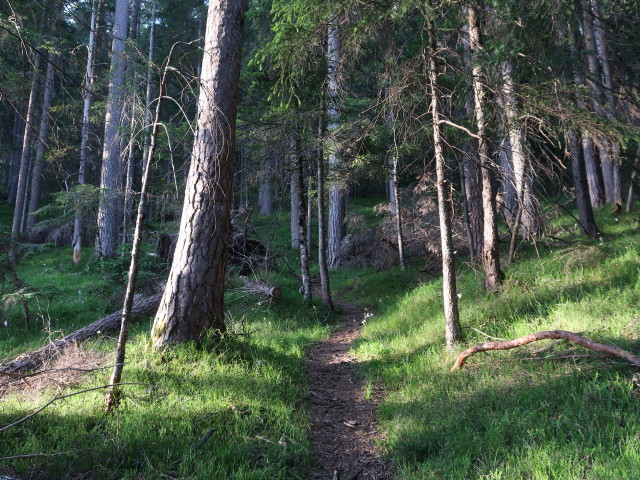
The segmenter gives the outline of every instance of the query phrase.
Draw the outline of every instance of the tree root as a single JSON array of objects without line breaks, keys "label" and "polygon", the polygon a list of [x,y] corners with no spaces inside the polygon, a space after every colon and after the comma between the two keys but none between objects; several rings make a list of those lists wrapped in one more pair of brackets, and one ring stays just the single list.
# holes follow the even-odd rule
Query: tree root
[{"label": "tree root", "polygon": [[547,339],[563,339],[582,346],[582,347],[596,351],[611,356],[621,358],[634,365],[640,366],[640,357],[614,346],[600,344],[592,341],[572,332],[560,330],[546,331],[530,334],[513,340],[501,342],[493,342],[483,343],[469,348],[460,354],[451,369],[452,373],[462,368],[466,360],[476,353],[493,350],[507,350],[528,344],[537,341]]}]

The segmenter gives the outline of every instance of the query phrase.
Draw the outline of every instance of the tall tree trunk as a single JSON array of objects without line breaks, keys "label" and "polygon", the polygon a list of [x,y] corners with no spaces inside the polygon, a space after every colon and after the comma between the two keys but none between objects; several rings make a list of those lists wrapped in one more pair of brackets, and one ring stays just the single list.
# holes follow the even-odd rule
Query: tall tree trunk
[{"label": "tall tree trunk", "polygon": [[[309,176],[307,183],[306,191],[307,201],[307,213],[306,217],[307,227],[306,229],[307,233],[307,251],[309,256],[310,262],[312,258],[313,246],[313,177]],[[313,167],[310,168],[313,170]]]},{"label": "tall tree trunk", "polygon": [[508,139],[510,147],[510,159],[512,164],[514,185],[517,198],[517,209],[521,211],[521,225],[523,237],[528,240],[541,234],[540,217],[537,201],[533,193],[533,181],[531,169],[526,153],[521,122],[518,117],[517,103],[513,83],[513,59],[502,64],[502,91],[503,105],[507,125]]},{"label": "tall tree trunk", "polygon": [[10,205],[15,205],[15,200],[17,191],[20,167],[20,161],[22,148],[22,144],[24,132],[24,119],[23,114],[24,110],[18,106],[14,116],[13,139],[13,146],[10,157],[7,204]]},{"label": "tall tree trunk", "polygon": [[446,168],[443,147],[443,141],[440,128],[440,115],[438,103],[439,90],[438,83],[437,46],[434,27],[432,19],[426,19],[428,38],[428,58],[431,101],[430,107],[433,121],[433,132],[436,166],[438,205],[440,227],[442,262],[443,288],[443,296],[445,319],[445,331],[447,348],[453,348],[455,344],[462,340],[462,336],[459,321],[458,300],[456,287],[455,264],[451,222],[451,206],[449,192],[451,186],[446,177]]},{"label": "tall tree trunk", "polygon": [[635,185],[638,179],[638,169],[640,166],[640,145],[637,146],[636,156],[630,177],[629,186],[626,205],[625,212],[629,214],[632,210],[635,198]]},{"label": "tall tree trunk", "polygon": [[274,187],[274,160],[272,154],[269,154],[269,156],[264,162],[260,176],[260,181],[258,195],[258,203],[260,215],[267,216],[272,215],[274,211],[273,191]]},{"label": "tall tree trunk", "polygon": [[[613,78],[609,59],[608,48],[603,19],[599,0],[590,0],[591,12],[593,18],[593,22],[595,38],[596,51],[598,55],[605,100],[604,108],[607,118],[611,121],[615,121],[616,117],[616,104],[614,92]],[[620,172],[619,157],[620,153],[619,148],[616,142],[607,139],[606,146],[607,151],[608,165],[603,165],[610,173],[611,180],[610,203],[622,205],[622,190]]]},{"label": "tall tree trunk", "polygon": [[[596,37],[593,24],[593,17],[590,5],[587,0],[581,0],[582,16],[582,23],[589,75],[587,77],[587,83],[592,94],[592,102],[595,113],[602,117],[610,117],[603,104],[603,93],[601,85],[603,79],[597,55],[598,51]],[[612,156],[614,148],[612,142],[603,135],[598,135],[597,144],[601,165],[605,199],[606,203],[622,203],[620,184],[618,160]]]},{"label": "tall tree trunk", "polygon": [[291,170],[290,181],[290,221],[291,243],[291,247],[295,249],[300,249],[300,216],[305,214],[301,209],[304,205],[304,202],[300,203],[300,195],[304,196],[303,190],[304,182],[300,182],[298,175],[298,164],[302,165],[299,153],[296,148],[297,142],[293,136],[290,143],[291,150],[289,155],[291,160],[290,163]]},{"label": "tall tree trunk", "polygon": [[473,57],[473,65],[472,70],[476,126],[479,139],[479,153],[482,181],[483,229],[483,241],[482,258],[485,275],[485,285],[488,292],[497,292],[500,288],[504,275],[500,267],[496,206],[496,193],[494,184],[495,166],[489,156],[489,149],[486,128],[485,97],[484,74],[478,58],[483,48],[482,42],[479,12],[483,11],[481,0],[474,3],[467,8],[469,31],[469,43]]},{"label": "tall tree trunk", "polygon": [[135,290],[139,269],[139,261],[142,239],[142,229],[144,222],[144,213],[146,208],[147,194],[147,187],[150,175],[150,169],[155,152],[160,125],[160,117],[163,100],[166,90],[168,67],[171,61],[171,52],[166,63],[161,81],[151,137],[151,141],[148,152],[149,157],[145,163],[145,169],[142,176],[142,182],[132,244],[130,265],[127,284],[123,306],[120,329],[116,351],[114,367],[109,384],[111,385],[105,399],[106,407],[108,412],[118,404],[119,398],[118,386],[121,380],[125,360],[129,326],[131,319]]},{"label": "tall tree trunk", "polygon": [[248,0],[221,0],[209,3],[200,88],[196,131],[179,233],[172,265],[164,294],[153,324],[152,339],[155,348],[191,340],[198,341],[205,330],[225,331],[224,308],[225,277],[232,197],[233,166],[235,143],[235,127],[244,17]]},{"label": "tall tree trunk", "polygon": [[[90,152],[89,142],[90,126],[90,110],[93,98],[91,89],[93,84],[94,75],[93,62],[95,52],[96,40],[97,16],[102,0],[93,0],[92,4],[91,19],[89,37],[87,48],[87,61],[83,86],[83,118],[81,138],[79,171],[78,178],[78,186],[86,185],[88,181],[88,175]],[[72,242],[74,263],[81,263],[81,251],[83,240],[84,220],[85,212],[82,205],[77,205],[75,213],[73,238]]]},{"label": "tall tree trunk", "polygon": [[48,135],[49,131],[49,112],[53,93],[54,73],[54,65],[57,57],[53,54],[49,53],[47,57],[48,62],[42,103],[38,143],[35,161],[32,173],[30,200],[28,211],[27,224],[27,232],[31,232],[38,219],[34,212],[39,210],[44,168],[44,154],[47,148]]},{"label": "tall tree trunk", "polygon": [[27,193],[27,183],[31,159],[31,145],[34,127],[36,107],[36,99],[38,92],[38,83],[40,72],[41,55],[35,51],[35,59],[32,77],[31,88],[23,137],[18,180],[15,203],[12,230],[12,239],[17,240],[20,236],[26,197]]},{"label": "tall tree trunk", "polygon": [[318,228],[318,260],[320,276],[322,300],[326,308],[333,310],[333,304],[330,291],[329,277],[326,253],[325,230],[325,214],[324,209],[325,205],[324,172],[324,153],[323,144],[325,135],[324,120],[321,112],[320,115],[318,133],[319,142],[317,165],[317,206]]},{"label": "tall tree trunk", "polygon": [[328,265],[330,269],[338,268],[341,260],[340,256],[342,241],[345,234],[345,196],[344,179],[340,178],[341,159],[336,137],[339,124],[339,101],[340,49],[340,33],[338,25],[338,21],[335,17],[328,25],[327,36],[327,111],[328,121],[326,150],[327,150],[329,173],[329,211],[328,234]]},{"label": "tall tree trunk", "polygon": [[[590,199],[591,204],[593,208],[598,208],[603,206],[605,202],[605,191],[602,171],[593,140],[585,130],[581,134],[581,142],[585,169]],[[573,70],[573,80],[576,85],[582,85],[584,80],[578,71],[576,65],[578,61],[577,44],[577,31],[575,35],[570,37],[570,45],[572,61],[574,63]],[[586,111],[587,105],[581,96],[577,94],[576,103],[579,109]]]},{"label": "tall tree trunk", "polygon": [[119,131],[123,104],[125,73],[126,62],[124,57],[125,43],[128,29],[129,5],[128,0],[116,0],[116,4],[113,27],[113,37],[111,51],[111,69],[105,119],[105,127],[100,186],[101,190],[97,219],[98,229],[98,236],[96,244],[96,254],[103,258],[111,258],[115,256],[122,213],[122,164],[120,157],[121,135]]},{"label": "tall tree trunk", "polygon": [[293,165],[294,167],[291,178],[292,188],[292,204],[294,200],[297,205],[294,209],[299,213],[296,217],[297,223],[296,227],[298,232],[297,235],[301,273],[302,286],[301,287],[301,292],[305,301],[311,301],[312,297],[310,273],[310,261],[307,240],[306,209],[304,183],[304,166],[302,156],[297,138],[295,138],[293,144],[294,160]]},{"label": "tall tree trunk", "polygon": [[[143,171],[147,168],[144,163],[148,157],[148,151],[150,143],[151,127],[151,112],[153,68],[153,61],[155,41],[156,7],[155,1],[151,1],[151,15],[149,35],[149,44],[147,60],[147,70],[145,96],[145,104],[144,127],[145,135],[142,162],[142,169]],[[153,203],[148,198],[147,205],[147,210],[146,214],[149,219],[152,217],[153,209]]]}]

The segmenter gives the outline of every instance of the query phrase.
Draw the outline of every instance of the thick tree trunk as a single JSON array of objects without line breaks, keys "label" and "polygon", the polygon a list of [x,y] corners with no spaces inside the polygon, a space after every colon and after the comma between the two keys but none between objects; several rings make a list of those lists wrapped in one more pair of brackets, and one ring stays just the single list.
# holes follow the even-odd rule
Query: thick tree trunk
[{"label": "thick tree trunk", "polygon": [[[485,285],[488,292],[497,292],[500,288],[504,275],[500,267],[496,206],[496,194],[494,185],[495,167],[489,156],[489,149],[486,128],[485,97],[484,74],[478,60],[474,58],[472,70],[475,111],[475,116],[479,140],[479,152],[482,182],[483,228],[483,241],[482,258],[485,275]],[[471,52],[474,57],[479,56],[483,48],[481,35],[480,20],[477,13],[483,10],[480,5],[481,1],[468,7],[467,12],[469,28],[469,40]]]},{"label": "thick tree trunk", "polygon": [[38,82],[40,71],[41,55],[36,52],[29,100],[22,144],[22,148],[14,211],[12,230],[12,237],[15,241],[20,236],[27,191],[27,183],[31,159],[31,145],[34,127],[36,107],[36,101],[38,86]]},{"label": "thick tree trunk", "polygon": [[574,131],[569,131],[568,138],[569,150],[571,157],[572,172],[575,190],[576,200],[581,230],[583,234],[590,236],[596,236],[597,230],[592,205],[590,201],[587,182],[586,181],[586,174],[580,151],[580,135]]},{"label": "thick tree trunk", "polygon": [[447,348],[451,348],[462,339],[459,317],[455,270],[455,260],[451,224],[452,210],[450,201],[449,190],[451,186],[446,177],[443,144],[440,127],[440,116],[438,102],[439,93],[438,88],[437,46],[434,26],[432,20],[426,19],[428,34],[428,59],[431,103],[430,107],[433,125],[433,135],[436,165],[438,204],[440,227],[442,262],[443,290],[443,296],[445,319],[445,332]]},{"label": "thick tree trunk", "polygon": [[[94,74],[93,62],[95,51],[96,39],[97,17],[102,0],[94,0],[92,3],[92,11],[88,44],[87,49],[87,61],[83,86],[83,118],[81,138],[79,171],[78,178],[78,185],[84,185],[88,182],[90,150],[89,144],[90,124],[90,110],[93,98],[91,90],[93,84]],[[74,230],[72,242],[74,263],[81,263],[81,250],[83,242],[84,220],[85,213],[82,205],[77,205],[76,208],[74,222]]]},{"label": "thick tree trunk", "polygon": [[209,3],[198,107],[197,124],[190,169],[187,182],[179,236],[173,261],[162,302],[154,321],[152,339],[155,348],[191,340],[199,341],[203,332],[211,329],[224,332],[224,289],[232,196],[233,166],[235,142],[235,127],[244,17],[247,0],[221,0]]},{"label": "thick tree trunk", "polygon": [[329,176],[329,210],[328,233],[328,267],[333,270],[339,267],[341,260],[340,255],[342,242],[345,234],[345,196],[344,179],[340,178],[341,159],[336,136],[339,125],[339,101],[340,35],[337,18],[328,24],[327,47],[327,62],[328,66],[327,79],[327,111],[328,121],[326,149],[328,158]]},{"label": "thick tree trunk", "polygon": [[321,287],[322,301],[326,308],[333,310],[333,304],[330,291],[329,277],[326,253],[325,230],[325,214],[324,210],[325,204],[324,177],[324,153],[323,144],[325,135],[324,120],[321,112],[319,121],[318,134],[319,143],[317,165],[317,206],[318,228],[318,259]]},{"label": "thick tree trunk", "polygon": [[48,59],[42,104],[38,143],[35,161],[32,173],[30,200],[28,211],[27,224],[27,231],[31,232],[38,219],[34,212],[39,209],[44,169],[44,154],[47,148],[48,135],[49,131],[49,110],[53,93],[54,71],[54,65],[56,62],[56,56],[52,54],[48,54],[47,59]]},{"label": "thick tree trunk", "polygon": [[124,57],[125,43],[128,29],[129,5],[128,0],[116,0],[116,4],[113,28],[113,37],[111,51],[111,67],[108,98],[106,108],[104,142],[102,156],[101,181],[100,182],[101,192],[98,211],[98,237],[96,243],[96,255],[105,258],[110,258],[115,256],[118,243],[118,236],[122,215],[122,163],[120,159],[121,135],[119,131],[123,104],[125,72],[126,61]]}]

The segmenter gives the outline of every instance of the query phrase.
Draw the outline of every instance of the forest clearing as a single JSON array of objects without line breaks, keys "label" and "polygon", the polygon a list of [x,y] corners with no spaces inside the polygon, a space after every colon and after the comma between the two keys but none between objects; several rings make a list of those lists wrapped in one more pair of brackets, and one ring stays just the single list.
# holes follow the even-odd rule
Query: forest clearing
[{"label": "forest clearing", "polygon": [[53,479],[324,479],[328,480],[517,479],[637,479],[640,468],[640,208],[637,197],[637,171],[640,160],[639,4],[631,0],[515,1],[208,0],[6,0],[0,10],[0,480]]}]

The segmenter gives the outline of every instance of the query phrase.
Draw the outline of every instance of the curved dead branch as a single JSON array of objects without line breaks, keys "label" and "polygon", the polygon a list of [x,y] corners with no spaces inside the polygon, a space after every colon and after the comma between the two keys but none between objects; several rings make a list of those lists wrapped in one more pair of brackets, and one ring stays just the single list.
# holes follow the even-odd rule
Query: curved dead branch
[{"label": "curved dead branch", "polygon": [[556,330],[552,331],[544,331],[531,334],[508,341],[483,343],[469,348],[460,354],[451,369],[452,373],[463,367],[466,360],[476,353],[493,350],[507,350],[528,344],[536,341],[548,339],[563,339],[582,346],[582,347],[606,354],[608,356],[621,358],[634,365],[640,366],[640,357],[617,347],[594,342],[575,333],[561,330]]}]

